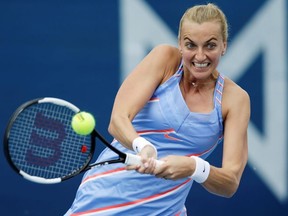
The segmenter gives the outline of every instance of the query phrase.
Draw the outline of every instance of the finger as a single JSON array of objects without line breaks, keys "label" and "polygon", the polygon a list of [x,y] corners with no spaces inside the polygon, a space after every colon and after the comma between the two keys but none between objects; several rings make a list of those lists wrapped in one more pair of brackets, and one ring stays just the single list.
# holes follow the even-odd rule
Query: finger
[{"label": "finger", "polygon": [[154,175],[157,176],[162,176],[166,173],[164,173],[167,168],[167,164],[166,161],[162,160],[159,161],[161,161],[161,165],[157,165],[155,160],[155,168],[153,172]]},{"label": "finger", "polygon": [[136,170],[140,168],[140,165],[127,165],[126,168],[126,170]]},{"label": "finger", "polygon": [[156,167],[156,163],[155,159],[151,158],[144,164],[145,169],[146,168],[144,172],[147,174],[153,174],[154,171]]},{"label": "finger", "polygon": [[140,166],[135,170],[138,172],[144,174],[146,173],[146,168],[144,166]]}]

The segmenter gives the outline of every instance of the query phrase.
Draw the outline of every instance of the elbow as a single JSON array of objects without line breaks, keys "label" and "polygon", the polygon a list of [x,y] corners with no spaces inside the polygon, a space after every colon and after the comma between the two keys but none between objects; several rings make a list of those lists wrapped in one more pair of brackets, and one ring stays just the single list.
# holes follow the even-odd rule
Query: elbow
[{"label": "elbow", "polygon": [[239,186],[239,182],[237,178],[236,177],[234,178],[227,178],[224,180],[223,178],[220,182],[219,180],[218,183],[210,185],[203,183],[205,184],[204,187],[211,193],[218,196],[225,198],[232,198],[237,191]]},{"label": "elbow", "polygon": [[112,137],[113,135],[113,126],[112,128],[111,123],[109,123],[108,130],[109,133]]},{"label": "elbow", "polygon": [[232,191],[231,189],[231,191],[227,191],[223,196],[223,197],[228,198],[232,198],[233,197],[237,190]]},{"label": "elbow", "polygon": [[241,176],[238,172],[231,171],[227,169],[221,168],[215,168],[211,169],[209,177],[206,182],[204,182],[203,186],[211,193],[218,196],[226,198],[231,198],[234,196],[238,189],[240,184]]},{"label": "elbow", "polygon": [[111,116],[110,121],[108,127],[108,131],[110,135],[114,137],[116,130],[116,125],[115,120],[116,122],[115,117]]},{"label": "elbow", "polygon": [[213,192],[211,193],[221,197],[225,198],[229,199],[227,198],[232,198],[236,192],[237,191],[237,187],[235,188],[229,188],[231,187],[227,188],[226,186],[225,190],[223,190],[220,192],[221,191],[214,193]]},{"label": "elbow", "polygon": [[228,183],[225,188],[226,188],[226,189],[222,195],[223,197],[228,198],[232,198],[237,191],[239,186],[239,182],[235,180],[235,181]]},{"label": "elbow", "polygon": [[115,125],[111,119],[110,122],[108,126],[108,131],[110,135],[114,137],[115,133]]},{"label": "elbow", "polygon": [[110,119],[110,121],[108,127],[108,131],[110,135],[114,137],[118,135],[116,134],[119,134],[119,129],[124,126],[122,126],[126,119],[124,118],[126,117],[122,117],[118,115],[112,115]]}]

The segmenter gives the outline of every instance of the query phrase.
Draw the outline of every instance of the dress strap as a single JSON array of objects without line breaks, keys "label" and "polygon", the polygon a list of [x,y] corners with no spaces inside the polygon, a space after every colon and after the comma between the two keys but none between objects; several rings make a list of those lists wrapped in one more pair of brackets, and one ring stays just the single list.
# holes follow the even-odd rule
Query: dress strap
[{"label": "dress strap", "polygon": [[218,76],[215,88],[214,96],[215,102],[214,101],[216,107],[217,106],[221,106],[222,102],[222,96],[223,92],[224,84],[225,77],[221,74],[219,72],[219,76]]},{"label": "dress strap", "polygon": [[175,76],[183,75],[182,74],[184,69],[183,68],[183,63],[181,60],[181,63],[178,68],[178,69],[174,75]]}]

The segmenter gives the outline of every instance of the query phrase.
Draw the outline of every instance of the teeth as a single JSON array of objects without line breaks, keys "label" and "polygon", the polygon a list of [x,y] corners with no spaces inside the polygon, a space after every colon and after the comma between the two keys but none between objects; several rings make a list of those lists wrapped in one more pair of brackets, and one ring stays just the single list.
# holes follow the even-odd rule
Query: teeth
[{"label": "teeth", "polygon": [[195,66],[197,67],[204,68],[202,67],[207,67],[208,65],[208,63],[201,63],[203,64],[198,63],[194,63]]}]

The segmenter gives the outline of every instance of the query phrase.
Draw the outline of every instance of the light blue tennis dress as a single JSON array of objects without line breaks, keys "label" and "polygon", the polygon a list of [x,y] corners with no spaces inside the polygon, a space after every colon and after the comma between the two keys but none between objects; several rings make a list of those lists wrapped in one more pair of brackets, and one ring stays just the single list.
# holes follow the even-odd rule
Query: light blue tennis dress
[{"label": "light blue tennis dress", "polygon": [[[193,182],[192,178],[186,178],[176,181],[160,179],[152,175],[138,173],[135,171],[126,171],[124,164],[107,165],[90,170],[85,174],[77,192],[75,199],[71,207],[65,215],[82,216],[90,216],[94,215],[109,216],[115,215],[120,216],[134,215],[141,216],[152,216],[156,215],[167,216],[178,216],[187,215],[185,205],[185,201]],[[221,106],[223,88],[224,84],[224,77],[220,74],[217,80],[214,93],[214,109],[209,113],[194,113],[189,110],[183,98],[179,85],[183,72],[182,64],[176,73],[168,80],[157,88],[151,99],[137,115],[133,121],[134,126],[139,135],[145,138],[155,145],[158,151],[158,159],[168,155],[198,156],[204,159],[215,149],[217,145],[223,141],[223,126]],[[100,155],[98,159],[100,161],[115,158],[116,154],[106,148]],[[133,153],[114,139],[113,145],[125,152]]]}]

